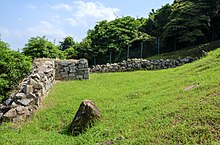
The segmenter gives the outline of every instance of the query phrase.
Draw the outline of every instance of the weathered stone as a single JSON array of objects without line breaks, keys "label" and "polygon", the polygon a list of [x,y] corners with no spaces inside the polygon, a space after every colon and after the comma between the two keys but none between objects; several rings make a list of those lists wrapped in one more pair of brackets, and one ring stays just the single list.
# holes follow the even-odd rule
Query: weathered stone
[{"label": "weathered stone", "polygon": [[26,94],[24,93],[18,93],[14,96],[17,98],[21,99],[26,97]]},{"label": "weathered stone", "polygon": [[127,71],[140,70],[144,70],[142,69],[149,70],[154,70],[170,68],[174,68],[174,67],[182,65],[186,63],[189,63],[195,60],[194,58],[190,57],[185,57],[187,58],[174,60],[170,59],[163,60],[161,59],[157,60],[153,60],[135,59],[128,59],[127,61],[123,61],[118,63],[111,64],[107,63],[106,65],[97,65],[92,67],[89,71],[94,73],[94,72],[98,73],[115,72]]},{"label": "weathered stone", "polygon": [[0,113],[0,120],[2,118],[3,114],[4,113]]},{"label": "weathered stone", "polygon": [[45,90],[46,92],[50,90],[48,89],[50,89],[52,84],[50,82],[46,82],[45,85]]},{"label": "weathered stone", "polygon": [[32,93],[31,93],[26,97],[29,99],[35,99],[36,97],[36,95]]},{"label": "weathered stone", "polygon": [[83,77],[84,79],[88,79],[89,77],[89,75],[88,74],[84,74]]},{"label": "weathered stone", "polygon": [[48,81],[48,77],[47,76],[43,76],[42,80],[43,82],[47,82]]},{"label": "weathered stone", "polygon": [[10,98],[3,103],[5,104],[0,104],[0,111],[2,116],[6,115],[4,116],[5,120],[20,121],[24,117],[25,117],[29,114],[31,114],[36,110],[40,103],[47,94],[53,84],[55,78],[59,80],[68,80],[83,79],[87,78],[89,73],[88,68],[88,63],[86,59],[74,60],[65,60],[65,61],[45,59],[36,59],[33,64],[33,68],[30,75],[22,80],[22,82],[18,85],[18,89],[14,91],[17,92],[13,94],[8,98]]},{"label": "weathered stone", "polygon": [[11,107],[12,108],[14,108],[18,106],[15,102],[12,102]]},{"label": "weathered stone", "polygon": [[37,83],[37,81],[35,81],[35,80],[30,78],[29,85],[32,85]]},{"label": "weathered stone", "polygon": [[71,63],[67,61],[62,61],[61,60],[60,65],[65,66],[69,65]]},{"label": "weathered stone", "polygon": [[53,68],[47,69],[49,68],[44,68],[46,69],[42,71],[47,74],[54,71],[54,69]]},{"label": "weathered stone", "polygon": [[1,112],[5,110],[7,106],[3,104],[0,104],[0,112]]},{"label": "weathered stone", "polygon": [[13,118],[17,117],[17,113],[15,108],[14,108],[12,109],[11,109],[2,116],[3,120],[8,121],[9,120],[13,120]]},{"label": "weathered stone", "polygon": [[40,104],[40,97],[36,97],[38,98],[34,99],[35,103],[35,105],[39,106]]},{"label": "weathered stone", "polygon": [[40,76],[37,72],[36,74],[32,74],[31,77],[33,79],[35,79],[40,80]]},{"label": "weathered stone", "polygon": [[19,105],[16,109],[18,115],[26,115],[24,116],[29,115],[29,112],[28,107],[20,106]]},{"label": "weathered stone", "polygon": [[83,75],[78,75],[77,74],[76,79],[83,79]]},{"label": "weathered stone", "polygon": [[33,89],[39,89],[37,90],[43,89],[43,83],[38,83],[33,85]]},{"label": "weathered stone", "polygon": [[71,73],[75,73],[76,71],[76,69],[74,68],[70,68],[69,72]]},{"label": "weathered stone", "polygon": [[14,99],[8,98],[5,102],[6,107],[7,106],[11,104],[13,100]]},{"label": "weathered stone", "polygon": [[24,106],[19,106],[15,108],[17,112],[21,112],[23,110]]},{"label": "weathered stone", "polygon": [[34,100],[32,99],[24,99],[20,100],[17,100],[17,102],[24,106],[26,106],[32,102]]},{"label": "weathered stone", "polygon": [[69,70],[69,67],[65,67],[64,70],[65,72],[69,72],[70,68]]},{"label": "weathered stone", "polygon": [[24,88],[24,92],[26,95],[30,94],[33,90],[32,85],[25,85]]},{"label": "weathered stone", "polygon": [[68,79],[69,77],[69,75],[67,73],[66,75],[62,75],[63,80],[64,79]]},{"label": "weathered stone", "polygon": [[62,76],[68,75],[68,72],[62,72],[60,73],[61,75]]},{"label": "weathered stone", "polygon": [[99,110],[94,103],[90,100],[84,100],[80,105],[80,106],[77,112],[76,113],[74,118],[70,126],[69,130],[71,133],[76,135],[76,134],[80,133],[86,129],[87,128],[91,126],[94,122],[95,121],[101,118],[101,115]]}]

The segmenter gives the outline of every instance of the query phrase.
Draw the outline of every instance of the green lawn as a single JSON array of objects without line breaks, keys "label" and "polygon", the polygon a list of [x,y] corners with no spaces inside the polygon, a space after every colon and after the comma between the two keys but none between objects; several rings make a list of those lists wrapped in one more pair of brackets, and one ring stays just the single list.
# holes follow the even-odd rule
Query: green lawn
[{"label": "green lawn", "polygon": [[[105,144],[109,143],[120,144],[210,144],[220,144],[220,49],[210,52],[208,56],[191,64],[184,65],[178,68],[158,71],[142,71],[118,73],[92,74],[89,81],[66,81],[55,84],[52,89],[47,98],[43,101],[41,109],[25,124],[16,125],[11,123],[6,124],[0,127],[0,144],[35,144],[87,144]],[[101,111],[102,115],[102,119],[84,133],[78,136],[72,136],[67,133],[67,129],[73,118],[82,100],[91,99]],[[186,91],[183,89],[193,85],[197,85],[194,89]]]}]

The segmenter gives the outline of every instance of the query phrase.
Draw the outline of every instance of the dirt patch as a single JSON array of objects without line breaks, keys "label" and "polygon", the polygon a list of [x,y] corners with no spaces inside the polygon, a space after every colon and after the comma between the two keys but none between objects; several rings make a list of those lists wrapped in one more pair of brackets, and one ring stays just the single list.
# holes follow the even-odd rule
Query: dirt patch
[{"label": "dirt patch", "polygon": [[189,85],[191,86],[186,86],[184,89],[184,91],[189,91],[194,89],[198,87],[200,85]]}]

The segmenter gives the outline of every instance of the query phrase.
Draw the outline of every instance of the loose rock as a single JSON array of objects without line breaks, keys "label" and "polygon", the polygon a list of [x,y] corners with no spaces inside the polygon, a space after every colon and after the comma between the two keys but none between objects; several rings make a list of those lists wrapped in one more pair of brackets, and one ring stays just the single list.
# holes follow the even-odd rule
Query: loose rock
[{"label": "loose rock", "polygon": [[94,103],[90,100],[84,100],[80,105],[79,109],[78,110],[75,115],[75,116],[70,126],[69,131],[72,133],[70,134],[76,135],[83,132],[86,128],[90,127],[94,122],[95,121],[100,119],[101,117],[100,111],[99,110]]},{"label": "loose rock", "polygon": [[17,100],[17,102],[24,106],[26,106],[34,100],[32,99],[23,99],[21,100]]}]

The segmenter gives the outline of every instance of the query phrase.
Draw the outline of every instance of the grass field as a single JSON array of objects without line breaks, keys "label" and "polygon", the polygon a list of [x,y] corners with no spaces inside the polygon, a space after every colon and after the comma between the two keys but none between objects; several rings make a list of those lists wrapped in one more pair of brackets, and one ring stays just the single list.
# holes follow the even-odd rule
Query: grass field
[{"label": "grass field", "polygon": [[[55,84],[48,96],[43,102],[39,111],[25,124],[17,124],[8,123],[0,127],[0,144],[35,144],[87,144],[149,144],[220,144],[220,48],[209,53],[206,57],[191,64],[188,64],[177,68],[157,71],[142,71],[118,73],[94,74],[90,75],[90,80],[84,81],[66,81]],[[102,119],[84,133],[78,136],[72,136],[67,133],[67,129],[73,118],[82,100],[91,99],[101,111],[102,115]]]}]

